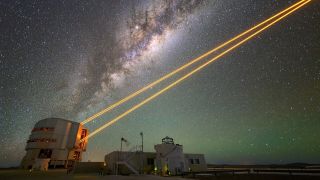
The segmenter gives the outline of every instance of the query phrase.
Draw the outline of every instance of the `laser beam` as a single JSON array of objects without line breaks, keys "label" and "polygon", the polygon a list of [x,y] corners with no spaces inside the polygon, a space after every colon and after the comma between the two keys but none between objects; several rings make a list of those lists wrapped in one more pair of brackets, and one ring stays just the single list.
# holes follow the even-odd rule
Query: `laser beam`
[{"label": "laser beam", "polygon": [[195,63],[199,61],[208,56],[214,52],[229,44],[245,35],[251,32],[261,26],[274,19],[284,13],[297,6],[306,1],[307,0],[302,0],[285,9],[281,11],[275,15],[267,19],[255,26],[247,30],[233,38],[229,40],[215,48],[209,51],[198,57],[183,65],[178,68],[155,81],[147,85],[133,93],[113,104],[93,115],[92,115],[80,123],[85,124],[95,119],[126,102],[144,92],[150,88],[171,77],[176,74]]},{"label": "laser beam", "polygon": [[215,61],[229,52],[238,47],[249,40],[257,35],[262,32],[289,15],[305,5],[310,2],[312,0],[308,0],[293,9],[275,20],[269,24],[254,33],[236,44],[229,48],[210,60],[203,64],[199,66],[187,74],[172,83],[159,91],[156,93],[148,97],[148,98],[137,104],[120,115],[105,124],[94,131],[86,137],[80,141],[83,141],[92,137],[107,127],[113,124],[122,118],[126,116],[152,100],[162,94],[175,86],[195,73],[199,71],[211,63]]}]

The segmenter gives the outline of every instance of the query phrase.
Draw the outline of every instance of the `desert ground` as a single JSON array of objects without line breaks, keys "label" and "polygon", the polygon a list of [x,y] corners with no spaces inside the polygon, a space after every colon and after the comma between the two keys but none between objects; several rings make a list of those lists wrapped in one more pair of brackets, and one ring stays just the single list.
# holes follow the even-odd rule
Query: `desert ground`
[{"label": "desert ground", "polygon": [[0,170],[0,180],[43,180],[41,179],[50,180],[56,180],[60,179],[65,180],[73,179],[82,180],[141,180],[183,180],[186,178],[176,177],[165,177],[149,175],[133,176],[121,176],[109,175],[101,176],[97,173],[86,173],[84,174],[80,173],[72,174],[68,174],[67,175],[66,170],[59,169],[61,170],[51,170],[44,172],[40,171],[36,171],[30,172],[28,170],[12,169],[4,169]]},{"label": "desert ground", "polygon": [[235,175],[227,174],[216,176],[208,176],[186,177],[163,177],[150,175],[132,176],[121,176],[109,175],[101,176],[97,173],[89,173],[83,174],[79,173],[73,174],[67,174],[65,170],[59,169],[61,170],[50,170],[46,172],[37,171],[29,172],[28,170],[14,169],[0,169],[0,180],[43,180],[41,179],[50,180],[56,180],[60,179],[67,180],[71,179],[84,180],[190,180],[194,179],[201,180],[243,180],[241,179],[248,180],[282,180],[319,180],[320,176],[312,176],[290,175],[283,175],[261,174],[237,174]]}]

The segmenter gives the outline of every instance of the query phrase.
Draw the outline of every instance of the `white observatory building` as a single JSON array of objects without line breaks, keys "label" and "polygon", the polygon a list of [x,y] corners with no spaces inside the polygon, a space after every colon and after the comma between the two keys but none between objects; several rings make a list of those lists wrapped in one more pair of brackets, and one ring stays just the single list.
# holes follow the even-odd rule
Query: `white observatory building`
[{"label": "white observatory building", "polygon": [[21,163],[21,167],[30,169],[33,168],[46,169],[49,167],[62,167],[66,168],[69,166],[73,166],[74,163],[81,160],[82,154],[86,149],[87,141],[79,141],[87,136],[88,136],[88,131],[79,123],[68,120],[57,118],[47,118],[37,122],[32,130],[26,145],[26,154]]},{"label": "white observatory building", "polygon": [[156,167],[158,167],[160,172],[164,175],[165,174],[170,174],[177,175],[187,171],[185,163],[185,160],[183,152],[183,146],[178,144],[174,144],[173,138],[171,138],[167,136],[167,137],[163,138],[162,140],[162,144],[158,144],[153,147],[156,151],[156,159],[155,164],[156,162]]}]

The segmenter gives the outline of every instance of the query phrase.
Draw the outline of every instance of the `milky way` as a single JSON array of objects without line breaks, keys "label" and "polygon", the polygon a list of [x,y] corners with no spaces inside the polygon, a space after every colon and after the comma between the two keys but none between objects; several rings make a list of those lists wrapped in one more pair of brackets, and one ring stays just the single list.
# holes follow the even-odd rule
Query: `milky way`
[{"label": "milky way", "polygon": [[[136,69],[142,62],[147,65],[153,62],[148,59],[148,54],[152,50],[152,46],[157,46],[166,40],[166,35],[175,30],[180,23],[187,19],[188,15],[192,14],[195,10],[205,3],[198,1],[158,1],[150,3],[136,2],[131,2],[129,8],[129,13],[125,14],[121,19],[126,19],[115,26],[115,31],[112,38],[107,40],[103,39],[98,42],[100,46],[94,50],[92,55],[86,58],[77,71],[80,72],[79,80],[74,81],[77,77],[71,79],[66,88],[73,86],[74,90],[68,94],[72,97],[67,106],[67,109],[63,108],[58,114],[67,113],[79,113],[87,111],[91,108],[95,108],[96,104],[102,103],[103,106],[110,101],[108,97],[113,89],[118,88],[122,85],[126,78],[134,73]],[[103,103],[102,99],[106,100]],[[66,106],[64,103],[62,107]],[[107,44],[105,41],[109,41]]]},{"label": "milky way", "polygon": [[[24,148],[31,129],[38,120],[49,117],[59,117],[80,122],[113,102],[138,89],[248,28],[295,2],[291,0],[283,1],[242,1],[236,0],[196,1],[82,1],[16,1],[6,0],[1,2],[0,20],[1,30],[0,37],[1,93],[0,106],[1,134],[0,166],[18,165],[24,153]],[[173,89],[90,140],[85,160],[101,161],[105,154],[119,148],[120,137],[124,136],[134,145],[139,143],[139,134],[142,130],[145,135],[146,151],[153,151],[153,145],[159,142],[163,136],[171,136],[179,143],[184,145],[184,151],[192,153],[205,153],[208,163],[269,163],[318,162],[320,146],[316,139],[319,135],[320,69],[319,59],[320,43],[319,2],[315,1],[235,51]],[[147,95],[143,95],[115,111],[87,124],[91,131]]]},{"label": "milky way", "polygon": [[[201,4],[201,1],[156,1],[151,4],[142,6],[138,3],[132,3],[132,8],[130,13],[124,26],[119,26],[116,31],[116,39],[110,52],[105,46],[101,51],[103,52],[98,51],[98,54],[91,63],[93,65],[88,67],[89,71],[93,71],[97,72],[97,64],[102,63],[105,68],[102,68],[100,73],[97,78],[101,80],[101,86],[95,93],[99,102],[102,97],[108,96],[109,91],[118,83],[115,81],[121,81],[126,75],[132,71],[134,71],[135,65],[148,60],[144,55],[150,51],[152,45],[157,46],[160,42],[165,40],[164,35],[168,33],[168,31],[174,31],[177,26],[191,13]],[[90,87],[92,84],[86,84],[86,87]],[[151,43],[157,41],[155,45]],[[92,105],[91,101],[89,105]]]}]

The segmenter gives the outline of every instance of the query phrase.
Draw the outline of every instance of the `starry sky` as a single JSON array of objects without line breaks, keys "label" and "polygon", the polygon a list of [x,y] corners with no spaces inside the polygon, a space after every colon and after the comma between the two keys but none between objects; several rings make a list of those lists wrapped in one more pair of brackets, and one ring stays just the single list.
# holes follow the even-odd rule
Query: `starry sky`
[{"label": "starry sky", "polygon": [[[0,0],[0,109],[0,167],[18,166],[25,153],[24,149],[31,130],[37,121],[50,117],[57,117],[80,122],[96,112],[187,62],[297,1],[291,0],[272,0],[260,1],[256,0],[168,1],[107,1],[103,0],[87,1],[66,0],[48,1]],[[87,151],[84,155],[84,160],[103,161],[104,155],[120,148],[120,138],[124,136],[129,142],[128,146],[124,146],[124,151],[140,143],[139,133],[143,130],[145,151],[154,151],[153,146],[161,142],[161,138],[168,136],[173,137],[175,142],[184,145],[184,152],[193,153],[204,153],[208,163],[259,164],[273,163],[280,164],[297,162],[320,163],[320,75],[320,2],[315,0],[308,5],[201,71],[169,91],[90,139]],[[85,125],[92,131],[128,108],[165,86],[169,82],[165,82],[113,111]]]}]

